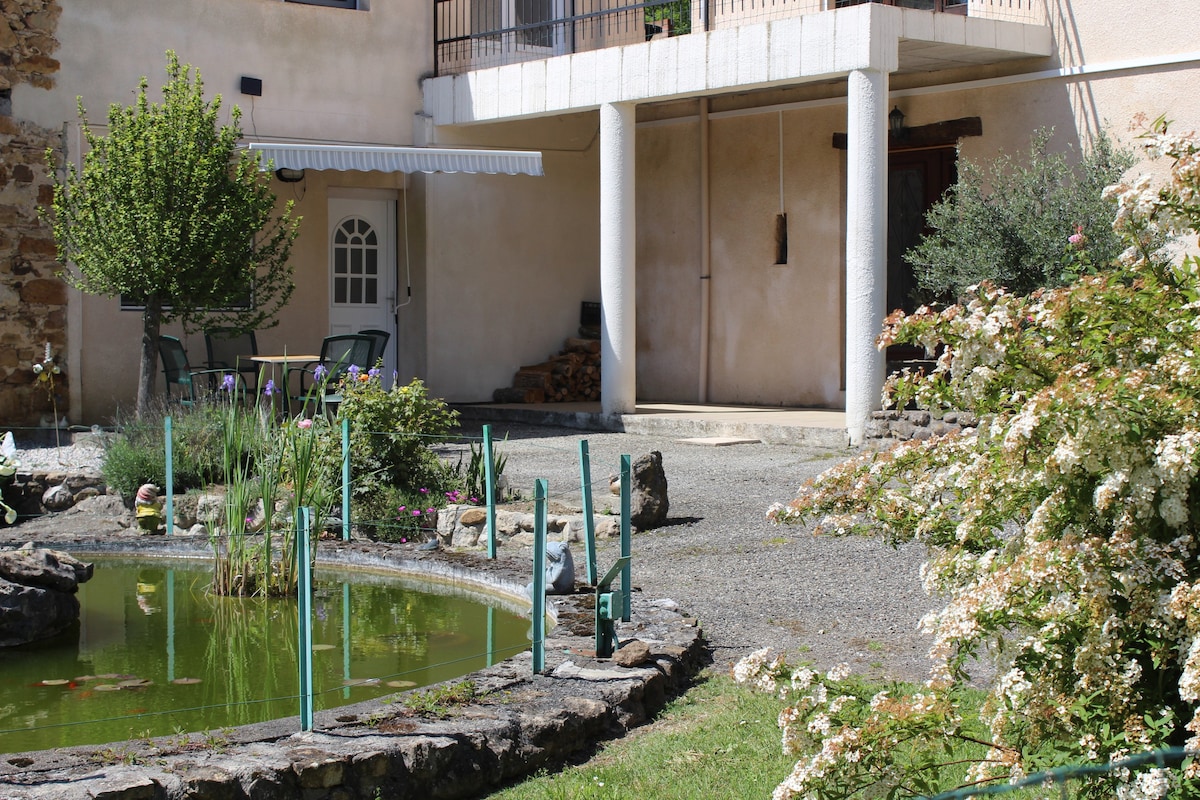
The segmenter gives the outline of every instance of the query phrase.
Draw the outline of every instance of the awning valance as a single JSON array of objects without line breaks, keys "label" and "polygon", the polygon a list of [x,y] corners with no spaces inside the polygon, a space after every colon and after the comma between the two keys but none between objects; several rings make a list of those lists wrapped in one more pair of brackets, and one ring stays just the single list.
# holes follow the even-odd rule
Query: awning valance
[{"label": "awning valance", "polygon": [[542,154],[537,151],[486,150],[421,147],[347,145],[343,144],[303,144],[252,142],[245,146],[257,155],[264,168],[269,160],[276,168],[350,171],[475,173],[543,176]]}]

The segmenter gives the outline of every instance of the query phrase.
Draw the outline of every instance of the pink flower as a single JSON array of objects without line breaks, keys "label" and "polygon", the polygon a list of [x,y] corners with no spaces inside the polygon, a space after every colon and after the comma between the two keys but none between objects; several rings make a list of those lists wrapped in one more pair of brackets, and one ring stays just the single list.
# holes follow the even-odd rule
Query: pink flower
[{"label": "pink flower", "polygon": [[313,423],[311,419],[306,418],[298,421],[297,423],[297,427],[303,429],[307,429],[311,428]]},{"label": "pink flower", "polygon": [[1071,245],[1076,246],[1080,245],[1085,241],[1085,237],[1082,231],[1082,225],[1077,225],[1076,228],[1075,233],[1068,237],[1068,241]]}]

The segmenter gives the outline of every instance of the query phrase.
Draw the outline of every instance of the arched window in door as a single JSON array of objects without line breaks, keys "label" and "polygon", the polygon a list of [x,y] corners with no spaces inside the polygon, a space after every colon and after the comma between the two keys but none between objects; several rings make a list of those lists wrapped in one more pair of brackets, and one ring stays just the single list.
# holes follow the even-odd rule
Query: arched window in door
[{"label": "arched window in door", "polygon": [[379,246],[377,233],[365,219],[350,217],[343,221],[336,230],[333,242],[332,296],[334,305],[374,305],[378,303],[379,283]]}]

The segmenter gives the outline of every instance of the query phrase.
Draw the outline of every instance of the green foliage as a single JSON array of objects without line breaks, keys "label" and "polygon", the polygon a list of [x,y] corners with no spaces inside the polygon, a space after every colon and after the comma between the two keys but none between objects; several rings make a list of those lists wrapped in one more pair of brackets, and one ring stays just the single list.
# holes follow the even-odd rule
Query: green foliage
[{"label": "green foliage", "polygon": [[[239,108],[233,107],[230,124],[219,125],[221,97],[205,102],[201,78],[168,51],[163,103],[149,102],[145,77],[140,81],[137,99],[132,106],[111,105],[107,133],[101,136],[88,124],[81,98],[78,111],[87,145],[81,170],[68,162],[54,188],[51,222],[66,280],[85,293],[125,297],[144,305],[141,367],[138,388],[138,414],[147,410],[157,371],[157,346],[160,324],[177,318],[187,327],[227,327],[246,330],[269,326],[294,289],[288,257],[299,223],[291,218],[292,202],[276,217],[276,199],[253,154],[237,148],[241,136]],[[251,308],[231,311],[245,302],[248,287],[253,287]]]},{"label": "green foliage", "polygon": [[647,25],[654,25],[663,20],[669,20],[669,36],[685,35],[691,32],[691,0],[672,0],[661,4],[648,6],[645,11],[645,21]]},{"label": "green foliage", "polygon": [[1089,268],[1076,259],[1067,237],[1077,234],[1085,238],[1092,264],[1108,265],[1125,247],[1112,228],[1113,204],[1101,198],[1105,187],[1116,182],[1133,163],[1132,153],[1115,148],[1103,134],[1092,148],[1076,159],[1072,153],[1048,152],[1052,131],[1042,130],[1034,134],[1027,156],[1002,155],[987,166],[960,160],[958,180],[944,198],[929,210],[926,221],[932,231],[903,257],[913,267],[921,301],[956,300],[965,296],[969,287],[987,280],[1015,294],[1026,294],[1038,288],[1060,286],[1073,280]]},{"label": "green foliage", "polygon": [[354,478],[354,493],[359,496],[377,493],[381,487],[395,486],[413,489],[438,486],[443,469],[436,455],[429,450],[429,445],[443,440],[457,422],[458,415],[442,399],[430,397],[423,383],[416,379],[406,385],[384,389],[376,369],[368,373],[350,372],[339,382],[338,391],[342,398],[338,408],[338,420],[350,419],[350,436],[351,466]]},{"label": "green foliage", "polygon": [[426,717],[435,717],[446,716],[452,709],[472,703],[481,696],[474,681],[468,680],[455,683],[440,685],[427,691],[415,693],[405,698],[405,704],[413,714]]},{"label": "green foliage", "polygon": [[172,417],[174,446],[173,456],[174,486],[177,491],[199,488],[219,479],[222,470],[220,421],[211,408],[200,406],[185,408],[153,404],[141,418],[118,419],[117,426],[122,434],[107,449],[102,470],[106,482],[124,496],[131,498],[142,484],[151,483],[164,488],[166,479],[164,417]]},{"label": "green foliage", "polygon": [[[1016,296],[984,283],[963,306],[891,317],[880,342],[920,344],[941,353],[930,374],[906,372],[889,380],[888,397],[900,405],[912,400],[933,411],[968,410],[980,419],[975,429],[856,458],[809,482],[793,502],[769,512],[779,523],[813,521],[830,533],[868,532],[898,542],[919,542],[931,548],[922,572],[926,588],[945,602],[921,624],[934,637],[929,689],[892,698],[896,711],[842,724],[811,738],[803,710],[781,714],[786,740],[801,742],[796,768],[775,797],[839,796],[862,786],[861,764],[894,739],[906,737],[915,708],[954,729],[960,717],[956,700],[971,678],[975,657],[989,651],[999,660],[978,714],[986,727],[986,753],[973,758],[965,782],[1000,785],[1057,765],[1101,764],[1176,744],[1200,752],[1200,321],[1200,260],[1189,254],[1173,264],[1160,259],[1154,243],[1170,233],[1194,236],[1200,225],[1200,141],[1170,134],[1161,120],[1142,136],[1149,153],[1171,160],[1171,182],[1156,191],[1147,179],[1113,185],[1104,193],[1116,201],[1115,228],[1129,246],[1110,268],[1065,287]],[[1189,758],[1176,773],[1149,764],[1079,779],[1072,791],[1079,798],[1184,798],[1197,796],[1200,765]],[[892,761],[886,783],[894,796],[906,796],[916,784],[911,764]]]}]

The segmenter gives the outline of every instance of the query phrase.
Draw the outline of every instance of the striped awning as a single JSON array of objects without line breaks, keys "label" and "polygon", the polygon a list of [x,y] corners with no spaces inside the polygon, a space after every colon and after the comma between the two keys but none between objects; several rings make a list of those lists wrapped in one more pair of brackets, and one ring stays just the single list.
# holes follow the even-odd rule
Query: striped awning
[{"label": "striped awning", "polygon": [[430,173],[474,173],[543,176],[542,153],[535,151],[488,150],[420,147],[347,145],[343,144],[303,144],[252,142],[245,146],[257,155],[264,167],[271,161],[275,168],[377,172]]}]

